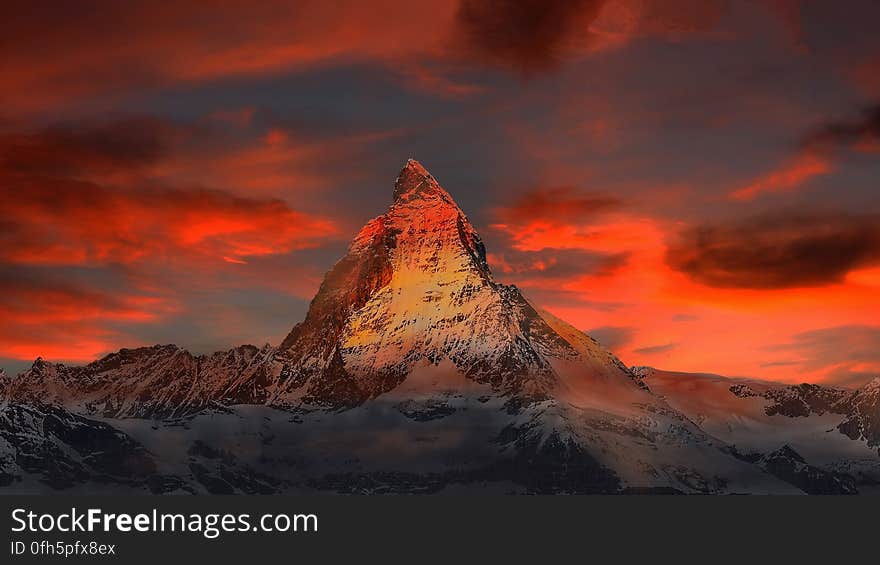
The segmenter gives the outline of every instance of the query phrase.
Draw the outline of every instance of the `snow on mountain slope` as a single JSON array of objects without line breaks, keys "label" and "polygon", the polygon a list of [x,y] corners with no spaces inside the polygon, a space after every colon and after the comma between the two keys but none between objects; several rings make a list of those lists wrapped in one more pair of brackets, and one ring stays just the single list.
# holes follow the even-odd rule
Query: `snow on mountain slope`
[{"label": "snow on mountain slope", "polygon": [[247,487],[284,492],[330,491],[363,493],[484,492],[561,493],[676,492],[715,493],[802,493],[799,489],[776,478],[751,463],[726,455],[722,444],[687,426],[677,429],[666,424],[633,421],[593,411],[582,411],[551,401],[536,402],[512,415],[508,412],[504,397],[451,394],[405,400],[380,398],[344,411],[293,412],[262,406],[237,406],[227,410],[210,410],[183,421],[151,424],[136,418],[113,422],[157,456],[162,474],[189,478],[190,482],[207,486],[211,492],[237,492],[244,478],[252,479]]},{"label": "snow on mountain slope", "polygon": [[134,349],[123,349],[82,367],[73,367],[37,359],[31,368],[16,377],[0,378],[0,397],[21,402],[37,402],[58,404],[85,413],[113,417],[165,418],[195,412],[215,402],[245,402],[250,399],[227,395],[227,389],[234,380],[247,376],[256,381],[263,372],[271,368],[267,363],[273,351],[268,345],[262,349],[247,345],[209,355],[196,356],[174,345],[157,346]]},{"label": "snow on mountain slope", "polygon": [[152,457],[141,445],[109,425],[72,414],[60,407],[37,404],[28,405],[0,402],[0,487],[9,487],[19,493],[35,493],[77,487],[81,492],[149,490],[150,478],[157,479],[155,462]]},{"label": "snow on mountain slope", "polygon": [[870,447],[880,447],[880,377],[877,377],[862,387],[846,395],[837,403],[836,408],[846,415],[846,419],[840,425],[838,429],[852,439],[856,440],[860,439],[865,441]]},{"label": "snow on mountain slope", "polygon": [[877,448],[875,433],[880,416],[878,400],[878,379],[854,391],[816,385],[789,385],[744,379],[732,379],[714,375],[672,372],[642,367],[633,370],[654,392],[661,396],[673,407],[686,415],[708,433],[734,446],[742,455],[767,454],[788,445],[810,464],[827,470],[849,474],[861,482],[875,482],[880,480],[880,452]]},{"label": "snow on mountain slope", "polygon": [[757,461],[760,466],[772,474],[797,486],[809,494],[858,494],[858,489],[854,478],[847,474],[823,469],[809,464],[799,453],[786,444],[778,450],[760,457]]}]

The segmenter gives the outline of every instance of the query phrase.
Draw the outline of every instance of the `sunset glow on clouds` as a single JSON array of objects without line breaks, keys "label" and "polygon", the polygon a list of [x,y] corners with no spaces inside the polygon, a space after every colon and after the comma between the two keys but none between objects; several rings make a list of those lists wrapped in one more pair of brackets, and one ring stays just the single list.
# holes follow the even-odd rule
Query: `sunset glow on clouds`
[{"label": "sunset glow on clouds", "polygon": [[860,382],[880,372],[880,240],[877,180],[880,176],[880,41],[869,23],[880,17],[876,4],[864,1],[842,10],[832,2],[771,1],[748,3],[634,0],[523,1],[445,0],[415,3],[392,0],[375,3],[267,2],[179,3],[30,3],[0,23],[6,47],[0,65],[0,314],[0,365],[16,371],[38,356],[80,363],[120,347],[170,341],[201,351],[281,338],[302,315],[317,285],[359,227],[390,204],[392,180],[407,157],[418,157],[451,193],[484,236],[497,279],[521,286],[527,296],[612,347],[626,363],[790,381]]},{"label": "sunset glow on clouds", "polygon": [[[495,258],[502,278],[512,278],[554,312],[576,323],[602,341],[603,335],[629,363],[678,367],[692,372],[708,367],[720,373],[753,375],[790,381],[792,367],[799,367],[798,380],[856,380],[880,369],[880,357],[862,344],[856,346],[859,353],[847,357],[848,335],[863,343],[880,337],[874,321],[880,308],[880,280],[858,274],[872,272],[880,262],[880,233],[876,217],[820,215],[753,218],[741,225],[685,227],[613,211],[584,214],[581,221],[566,213],[545,215],[539,198],[531,193],[513,208],[500,210],[498,216],[523,218],[521,223],[496,224],[516,250],[528,252],[528,259],[512,265],[502,257]],[[831,322],[841,327],[820,330],[836,337],[835,362],[822,364],[803,326],[822,327]],[[581,269],[562,269],[574,249],[582,254],[572,259]],[[598,196],[571,198],[573,210],[580,201],[602,201]],[[790,341],[777,344],[782,336],[790,336]]]}]

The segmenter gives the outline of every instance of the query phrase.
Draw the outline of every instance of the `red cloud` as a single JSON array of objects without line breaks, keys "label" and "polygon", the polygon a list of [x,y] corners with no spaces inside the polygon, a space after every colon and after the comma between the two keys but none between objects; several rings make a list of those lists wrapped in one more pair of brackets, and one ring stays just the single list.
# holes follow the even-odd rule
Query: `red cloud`
[{"label": "red cloud", "polygon": [[249,257],[282,253],[314,246],[337,230],[332,222],[293,210],[280,200],[261,200],[241,197],[217,190],[164,188],[112,189],[88,182],[29,176],[25,177],[5,175],[0,186],[0,206],[7,215],[5,230],[0,237],[0,259],[14,263],[45,264],[81,264],[130,263],[148,259],[169,259],[175,256],[196,256],[243,261]]},{"label": "red cloud", "polygon": [[[66,361],[87,361],[121,345],[139,342],[135,334],[146,325],[165,322],[188,306],[180,297],[187,288],[208,284],[199,278],[207,276],[214,289],[218,271],[231,286],[247,278],[252,286],[276,284],[258,280],[265,267],[243,269],[235,266],[256,257],[279,255],[320,244],[337,233],[335,222],[292,209],[281,199],[249,196],[193,185],[168,170],[181,167],[195,167],[198,160],[222,158],[210,152],[190,153],[181,150],[181,142],[207,139],[200,128],[151,118],[132,118],[100,123],[54,126],[35,132],[0,135],[0,319],[0,357],[28,359],[39,355]],[[226,180],[232,185],[247,173],[253,180],[276,170],[258,160],[236,177],[227,170]],[[283,150],[288,141],[274,137],[274,144],[260,141],[256,151]],[[288,286],[297,287],[296,276],[286,272]],[[294,172],[285,171],[288,181]],[[134,334],[122,333],[121,326]]]},{"label": "red cloud", "polygon": [[105,174],[123,170],[138,170],[154,164],[167,154],[177,130],[183,130],[169,122],[150,117],[134,117],[85,126],[69,125],[51,126],[40,131],[31,133],[13,133],[0,136],[0,167],[6,172],[45,175],[78,175],[86,171],[92,174]]},{"label": "red cloud", "polygon": [[852,68],[850,72],[853,79],[860,89],[872,96],[880,96],[880,54],[876,54],[863,59]]},{"label": "red cloud", "polygon": [[178,311],[179,306],[167,297],[148,293],[119,294],[103,292],[69,283],[62,283],[18,275],[0,277],[0,316],[4,321],[0,330],[0,357],[20,359],[32,359],[38,356],[75,361],[90,361],[114,348],[122,337],[107,325],[112,323],[137,324],[149,323]]},{"label": "red cloud", "polygon": [[880,233],[876,217],[825,213],[777,214],[748,219],[732,225],[712,224],[686,230],[666,252],[666,261],[672,267],[705,285],[723,288],[777,289],[829,285],[842,282],[850,272],[877,264],[880,259]]},{"label": "red cloud", "polygon": [[732,192],[729,197],[736,200],[750,200],[766,193],[783,192],[796,190],[813,178],[832,172],[834,167],[830,158],[824,154],[814,151],[803,151],[792,159],[776,169],[752,181],[747,185]]},{"label": "red cloud", "polygon": [[857,119],[827,121],[808,131],[801,138],[798,151],[789,161],[776,170],[753,181],[746,186],[732,192],[729,197],[740,200],[749,200],[764,193],[796,190],[812,178],[833,172],[836,163],[849,151],[875,152],[880,138],[880,106],[876,104],[863,110],[862,115]]},{"label": "red cloud", "polygon": [[[313,246],[336,232],[333,222],[294,210],[281,200],[240,196],[227,191],[189,186],[172,186],[152,180],[157,171],[166,172],[169,162],[181,166],[181,158],[174,154],[177,140],[198,135],[197,128],[151,118],[131,118],[102,123],[50,127],[34,133],[0,136],[0,208],[4,214],[4,228],[0,236],[0,260],[13,263],[44,264],[128,264],[148,259],[201,258],[242,262],[250,257],[282,253]],[[246,170],[254,180],[267,173],[258,161]],[[287,139],[258,147],[258,151],[278,151]],[[183,155],[182,161],[206,158]]]},{"label": "red cloud", "polygon": [[0,280],[0,294],[3,298],[0,308],[0,313],[7,322],[48,323],[68,322],[85,319],[100,318],[110,320],[133,322],[144,322],[154,320],[162,313],[167,313],[175,309],[165,298],[143,294],[118,296],[80,287],[67,283],[50,282],[36,279],[16,279],[6,278]]},{"label": "red cloud", "polygon": [[544,220],[563,221],[582,221],[586,219],[619,207],[621,203],[618,199],[604,195],[583,193],[572,187],[539,187],[529,191],[524,194],[510,206],[496,210],[496,216],[503,224],[515,224],[520,225]]},{"label": "red cloud", "polygon": [[[695,372],[713,370],[724,374],[757,376],[785,381],[834,380],[834,366],[765,366],[769,354],[761,347],[790,339],[806,329],[827,326],[829,319],[844,324],[873,324],[878,305],[877,238],[870,219],[822,216],[804,219],[796,227],[780,228],[784,218],[768,219],[761,233],[762,224],[685,230],[691,247],[683,248],[673,236],[685,225],[642,216],[615,204],[596,205],[598,196],[544,189],[536,190],[496,213],[496,229],[504,238],[509,248],[495,247],[491,263],[501,279],[520,285],[537,303],[582,329],[601,328],[634,328],[614,348],[627,364],[663,363]],[[625,259],[608,269],[595,261],[602,257]]]},{"label": "red cloud", "polygon": [[[127,118],[96,123],[80,123],[0,136],[0,319],[0,357],[27,359],[42,356],[65,361],[87,361],[125,344],[140,344],[139,332],[151,333],[152,324],[166,324],[194,306],[187,299],[193,288],[204,288],[207,297],[219,287],[278,288],[301,293],[313,273],[294,265],[282,268],[284,253],[320,245],[337,234],[337,226],[330,220],[293,209],[281,199],[239,194],[230,189],[268,177],[295,185],[297,170],[279,167],[291,153],[308,150],[307,144],[293,144],[285,134],[271,133],[251,146],[235,139],[231,151],[227,141],[201,125],[180,124],[154,118]],[[214,171],[207,181],[225,181],[230,190],[205,188],[186,172],[200,169]],[[243,268],[239,264],[261,257],[259,264]]]},{"label": "red cloud", "polygon": [[402,0],[385,0],[369,3],[352,1],[336,2],[269,0],[259,2],[182,0],[166,6],[142,0],[127,1],[124,6],[109,0],[98,0],[69,7],[39,0],[8,9],[0,22],[0,33],[4,39],[4,55],[0,63],[0,75],[8,109],[31,110],[68,103],[72,100],[121,92],[131,89],[236,76],[281,72],[344,58],[352,60],[386,60],[408,57],[414,49],[423,54],[436,47],[453,19],[455,4],[445,1],[412,3]]},{"label": "red cloud", "polygon": [[472,92],[472,87],[459,85],[439,75],[425,75],[416,64],[435,61],[483,65],[530,72],[546,70],[564,61],[603,48],[624,44],[633,37],[648,35],[679,36],[713,29],[724,12],[724,3],[717,0],[572,0],[561,1],[435,0],[416,2],[401,0],[320,2],[316,0],[212,1],[179,0],[171,5],[141,0],[131,0],[122,7],[117,1],[99,0],[68,6],[38,0],[10,7],[0,22],[0,34],[4,39],[4,55],[0,62],[0,85],[4,89],[6,110],[14,113],[39,111],[86,99],[117,96],[128,91],[224,78],[288,72],[345,61],[377,61],[392,68],[409,68],[413,84],[447,95]]},{"label": "red cloud", "polygon": [[459,34],[470,56],[489,63],[509,67],[527,73],[544,70],[556,66],[573,44],[579,41],[585,44],[589,38],[589,25],[597,17],[606,0],[525,0],[514,2],[502,0],[461,0],[456,15]]}]

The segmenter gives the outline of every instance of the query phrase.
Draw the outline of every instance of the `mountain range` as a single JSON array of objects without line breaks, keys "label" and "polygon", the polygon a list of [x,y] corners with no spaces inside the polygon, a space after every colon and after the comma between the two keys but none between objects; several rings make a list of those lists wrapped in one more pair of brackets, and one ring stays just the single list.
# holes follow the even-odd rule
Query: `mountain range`
[{"label": "mountain range", "polygon": [[417,161],[409,160],[398,176],[389,212],[368,222],[324,279],[305,316],[276,347],[246,345],[208,355],[195,355],[172,344],[121,350],[89,364],[75,367],[39,360],[16,377],[0,372],[0,483],[9,493],[66,489],[79,492],[222,493],[326,492],[369,493],[502,492],[507,493],[870,493],[880,481],[880,378],[855,391],[806,384],[797,386],[628,367],[596,341],[528,300],[517,288],[494,280],[482,239],[447,191]]}]

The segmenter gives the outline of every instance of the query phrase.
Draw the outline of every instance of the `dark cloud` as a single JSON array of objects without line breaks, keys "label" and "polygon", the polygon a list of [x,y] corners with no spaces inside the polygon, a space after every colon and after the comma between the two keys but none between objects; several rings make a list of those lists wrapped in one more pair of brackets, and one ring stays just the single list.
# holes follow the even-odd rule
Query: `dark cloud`
[{"label": "dark cloud", "polygon": [[622,347],[632,342],[636,329],[631,327],[617,326],[604,326],[591,329],[585,332],[599,342],[601,345],[610,350],[614,350]]},{"label": "dark cloud", "polygon": [[668,343],[666,344],[651,346],[635,349],[634,352],[639,354],[648,355],[666,353],[678,347],[678,343]]},{"label": "dark cloud", "polygon": [[47,175],[128,170],[154,164],[167,154],[172,137],[179,128],[170,122],[151,117],[131,117],[94,124],[76,124],[54,125],[33,133],[17,133],[0,136],[0,168],[7,172]]},{"label": "dark cloud", "polygon": [[760,366],[765,368],[776,367],[791,366],[795,366],[801,363],[797,361],[775,361],[771,362],[762,363]]},{"label": "dark cloud", "polygon": [[279,199],[245,197],[227,191],[191,186],[171,186],[150,179],[148,168],[169,159],[174,137],[200,128],[150,117],[134,117],[89,124],[51,126],[35,133],[14,133],[0,137],[0,226],[0,260],[11,263],[30,264],[129,264],[146,258],[167,260],[179,257],[211,256],[218,261],[243,262],[247,256],[263,256],[308,247],[335,229],[328,221],[296,211]]},{"label": "dark cloud", "polygon": [[0,19],[0,41],[4,55],[0,60],[0,84],[9,95],[4,96],[5,109],[32,111],[66,105],[85,98],[108,97],[181,83],[191,83],[226,77],[285,72],[312,63],[343,58],[382,61],[423,53],[435,48],[453,20],[456,5],[448,2],[411,2],[404,0],[384,0],[380,7],[352,0],[322,2],[315,0],[265,0],[257,3],[240,0],[182,0],[166,5],[144,0],[130,0],[122,4],[109,0],[87,0],[73,5],[37,0],[26,3],[5,3],[4,17]]},{"label": "dark cloud", "polygon": [[838,169],[840,162],[847,157],[848,152],[856,151],[877,152],[880,147],[880,104],[865,108],[860,117],[852,120],[835,120],[827,121],[809,130],[802,135],[793,154],[779,166],[765,174],[759,176],[744,186],[733,191],[730,195],[734,200],[750,200],[763,193],[782,192],[800,189],[816,177],[832,173]]},{"label": "dark cloud", "polygon": [[801,144],[805,149],[820,150],[832,150],[850,147],[859,143],[880,140],[880,103],[863,110],[862,114],[858,119],[829,121],[811,130],[803,137]]},{"label": "dark cloud", "polygon": [[714,30],[728,13],[728,0],[460,0],[455,17],[459,41],[464,44],[471,59],[486,64],[514,70],[525,75],[552,70],[566,61],[590,51],[600,51],[603,47],[625,43],[633,38],[659,37],[677,40],[689,35],[702,35]]},{"label": "dark cloud", "polygon": [[204,83],[218,79],[287,74],[306,69],[337,66],[341,61],[378,63],[406,76],[405,83],[445,96],[460,97],[476,90],[471,86],[425,68],[426,61],[444,64],[477,63],[528,74],[548,70],[565,60],[601,46],[619,47],[636,37],[656,36],[677,38],[711,29],[723,14],[724,0],[424,0],[387,0],[377,3],[359,1],[277,0],[179,0],[174,2],[90,0],[68,3],[34,0],[27,2],[6,2],[0,24],[0,85],[4,90],[4,111],[13,113],[50,111],[88,100],[102,102],[174,86]]},{"label": "dark cloud", "polygon": [[694,33],[705,33],[717,27],[729,11],[729,0],[646,0],[639,3],[641,12],[638,16],[638,29],[643,34],[651,34],[672,37]]},{"label": "dark cloud", "polygon": [[520,225],[535,221],[547,220],[560,223],[568,221],[578,222],[593,216],[620,208],[624,202],[615,197],[598,193],[585,193],[573,187],[564,186],[560,187],[536,187],[519,196],[511,205],[496,210],[496,216],[501,222]]},{"label": "dark cloud", "polygon": [[462,0],[459,5],[456,18],[460,33],[472,54],[488,63],[508,67],[527,73],[548,70],[557,66],[572,41],[588,39],[588,24],[596,18],[604,4],[605,0]]},{"label": "dark cloud", "polygon": [[64,317],[70,319],[89,317],[92,312],[100,312],[122,317],[139,315],[138,311],[127,297],[101,290],[46,273],[36,274],[18,268],[14,273],[9,268],[0,270],[0,311],[7,322],[12,320],[39,323],[45,318]]},{"label": "dark cloud", "polygon": [[698,282],[714,287],[768,289],[827,285],[841,281],[849,271],[880,261],[880,224],[875,216],[812,213],[789,215],[767,215],[728,225],[705,225],[685,231],[667,250],[666,261],[669,266],[686,274]]},{"label": "dark cloud", "polygon": [[577,249],[549,249],[538,252],[510,249],[500,254],[490,256],[490,264],[494,270],[515,280],[520,277],[526,280],[533,279],[569,280],[588,275],[608,275],[625,265],[629,257],[627,253],[608,254]]},{"label": "dark cloud", "polygon": [[5,177],[0,173],[0,210],[7,214],[0,239],[0,260],[28,264],[76,264],[133,263],[147,259],[166,260],[177,258],[211,258],[215,261],[244,262],[249,257],[281,253],[312,246],[336,230],[330,222],[295,211],[279,200],[240,197],[223,191],[195,188],[173,188],[158,186],[119,189],[76,180],[38,177]]}]

